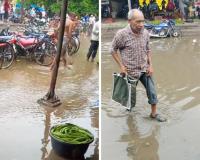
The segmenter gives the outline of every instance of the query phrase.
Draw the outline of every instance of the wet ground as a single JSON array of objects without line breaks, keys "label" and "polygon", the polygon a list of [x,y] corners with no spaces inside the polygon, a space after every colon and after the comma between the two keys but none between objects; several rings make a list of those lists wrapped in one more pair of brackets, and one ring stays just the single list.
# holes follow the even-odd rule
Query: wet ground
[{"label": "wet ground", "polygon": [[56,155],[52,149],[49,134],[48,135],[50,127],[59,123],[73,123],[85,128],[92,132],[94,134],[95,138],[94,142],[90,145],[84,157],[89,160],[98,160],[98,152],[99,140],[98,136],[99,128],[99,123],[98,119],[99,115],[98,99],[99,93],[99,69],[96,62],[86,62],[86,55],[89,45],[89,39],[83,38],[81,41],[81,47],[78,53],[73,58],[74,63],[71,69],[64,69],[62,62],[59,72],[56,89],[56,93],[62,102],[61,106],[54,108],[45,107],[38,104],[37,100],[43,97],[48,91],[50,80],[50,72],[48,67],[43,67],[27,60],[19,60],[13,64],[11,68],[4,70],[0,70],[0,134],[0,142],[1,140],[0,149],[0,159],[7,160],[64,160],[64,159]]},{"label": "wet ground", "polygon": [[112,84],[112,73],[119,71],[119,68],[113,60],[109,52],[109,48],[112,35],[110,35],[110,38],[102,38],[102,90],[102,116],[101,120],[102,126],[101,130],[102,142],[102,160],[174,160],[178,159],[185,160],[199,160],[200,154],[199,150],[200,146],[200,141],[199,137],[200,133],[200,128],[198,124],[200,120],[200,76],[199,72],[200,64],[200,37],[191,37],[176,39],[151,39],[151,43],[154,72],[154,78],[158,95],[159,102],[158,105],[159,112],[167,117],[168,121],[165,123],[161,123],[154,121],[149,118],[150,106],[148,105],[145,91],[140,82],[137,88],[137,101],[136,106],[131,113],[127,112],[124,108],[117,103],[111,100]]}]

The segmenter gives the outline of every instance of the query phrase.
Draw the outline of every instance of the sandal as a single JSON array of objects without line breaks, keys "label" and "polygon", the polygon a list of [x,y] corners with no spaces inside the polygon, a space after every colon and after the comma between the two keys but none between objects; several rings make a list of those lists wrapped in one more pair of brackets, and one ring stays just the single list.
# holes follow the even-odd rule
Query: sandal
[{"label": "sandal", "polygon": [[155,114],[155,115],[154,117],[151,113],[150,116],[150,118],[157,120],[159,122],[163,122],[167,121],[167,119],[163,117],[159,114]]}]

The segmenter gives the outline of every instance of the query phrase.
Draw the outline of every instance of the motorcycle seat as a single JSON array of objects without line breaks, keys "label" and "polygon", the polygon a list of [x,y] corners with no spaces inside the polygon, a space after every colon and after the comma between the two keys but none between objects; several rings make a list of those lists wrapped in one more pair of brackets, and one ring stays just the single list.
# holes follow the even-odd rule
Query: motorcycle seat
[{"label": "motorcycle seat", "polygon": [[18,41],[25,47],[31,45],[33,45],[39,42],[38,41],[36,38],[34,38],[33,38],[22,37],[18,38]]}]

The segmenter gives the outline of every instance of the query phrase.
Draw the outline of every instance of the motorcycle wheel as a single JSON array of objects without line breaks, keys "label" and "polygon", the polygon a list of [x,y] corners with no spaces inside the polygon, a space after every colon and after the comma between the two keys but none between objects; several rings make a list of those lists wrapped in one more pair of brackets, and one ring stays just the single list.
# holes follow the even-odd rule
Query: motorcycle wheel
[{"label": "motorcycle wheel", "polygon": [[72,46],[70,48],[68,45],[68,54],[71,56],[76,53],[77,53],[80,47],[80,43],[79,38],[75,37],[72,37],[71,44],[72,42]]},{"label": "motorcycle wheel", "polygon": [[0,69],[4,69],[9,68],[12,64],[15,58],[15,53],[13,47],[10,43],[6,42],[2,43],[0,43]]},{"label": "motorcycle wheel", "polygon": [[52,43],[47,41],[46,43],[45,41],[40,43],[35,47],[34,51],[35,57],[35,59],[36,63],[43,66],[47,66],[51,65],[55,56],[57,51],[56,46]]},{"label": "motorcycle wheel", "polygon": [[79,38],[76,37],[75,39],[76,47],[75,53],[77,53],[80,47],[80,42]]},{"label": "motorcycle wheel", "polygon": [[172,33],[173,38],[174,37],[178,37],[183,35],[182,34],[180,30],[179,29],[175,29]]},{"label": "motorcycle wheel", "polygon": [[166,37],[167,36],[166,33],[167,35],[167,30],[165,29],[161,29],[159,33],[159,36],[162,37]]}]

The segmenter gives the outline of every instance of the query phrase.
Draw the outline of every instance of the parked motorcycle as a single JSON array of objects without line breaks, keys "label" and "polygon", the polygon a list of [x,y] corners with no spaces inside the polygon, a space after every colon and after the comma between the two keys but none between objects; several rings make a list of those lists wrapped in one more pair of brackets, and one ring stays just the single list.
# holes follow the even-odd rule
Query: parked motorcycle
[{"label": "parked motorcycle", "polygon": [[32,56],[35,60],[37,64],[45,66],[49,66],[51,64],[56,53],[56,48],[55,44],[52,43],[46,35],[34,34],[27,36],[23,36],[17,35],[15,40],[17,41],[14,44],[14,48],[17,54],[17,56],[23,56],[32,58]]},{"label": "parked motorcycle", "polygon": [[12,17],[9,18],[9,22],[10,21],[14,23],[20,23],[21,19],[22,18],[18,15],[14,14],[10,16]]},{"label": "parked motorcycle", "polygon": [[149,31],[150,37],[160,38],[171,37],[178,37],[182,35],[181,30],[175,26],[175,22],[172,20],[165,20],[160,23],[161,24],[156,25],[150,24],[145,24],[144,27]]},{"label": "parked motorcycle", "polygon": [[55,45],[51,40],[51,39],[47,34],[33,33],[27,36],[15,33],[11,33],[13,34],[10,36],[0,36],[0,56],[1,68],[8,68],[12,63],[14,59],[18,56],[22,56],[28,58],[34,58],[37,64],[45,66],[47,66],[51,64],[55,55],[57,50]]},{"label": "parked motorcycle", "polygon": [[11,41],[11,43],[15,42],[11,39],[13,39],[13,36],[0,36],[0,69],[4,69],[10,67],[14,60],[15,56],[15,54],[12,44],[10,44]]},{"label": "parked motorcycle", "polygon": [[5,27],[7,28],[3,28],[0,33],[0,36],[9,36],[10,35],[9,31],[9,27]]}]

